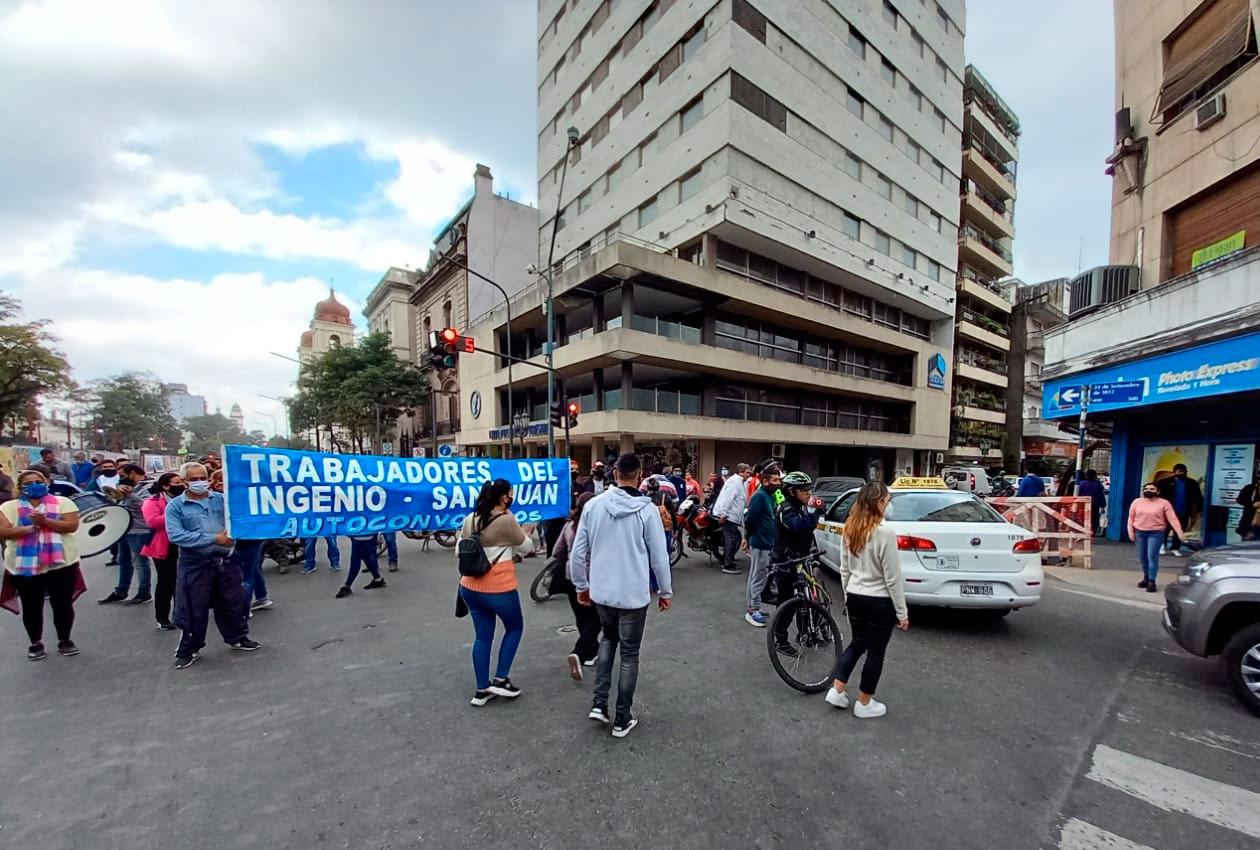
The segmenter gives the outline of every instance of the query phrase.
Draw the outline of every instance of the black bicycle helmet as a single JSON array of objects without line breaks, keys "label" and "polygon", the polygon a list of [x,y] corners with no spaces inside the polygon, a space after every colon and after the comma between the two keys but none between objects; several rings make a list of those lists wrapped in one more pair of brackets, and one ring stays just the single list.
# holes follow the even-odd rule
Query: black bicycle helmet
[{"label": "black bicycle helmet", "polygon": [[781,480],[781,486],[786,490],[791,491],[795,491],[803,489],[812,489],[813,483],[811,477],[805,473],[800,471],[794,471],[783,476]]}]

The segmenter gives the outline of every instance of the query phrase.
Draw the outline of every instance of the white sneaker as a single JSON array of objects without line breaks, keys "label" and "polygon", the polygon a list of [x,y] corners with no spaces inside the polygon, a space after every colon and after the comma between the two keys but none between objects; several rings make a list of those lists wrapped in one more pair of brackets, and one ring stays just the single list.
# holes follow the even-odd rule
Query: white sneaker
[{"label": "white sneaker", "polygon": [[1169,550],[1166,544],[1161,547],[1160,553],[1165,555],[1169,553]]},{"label": "white sneaker", "polygon": [[1174,556],[1179,558],[1184,556],[1180,549],[1172,550],[1170,554]]},{"label": "white sneaker", "polygon": [[850,701],[846,693],[841,691],[837,691],[834,687],[829,687],[824,700],[830,705],[838,709],[846,709],[850,706]]},{"label": "white sneaker", "polygon": [[853,707],[853,715],[858,718],[876,718],[886,715],[886,705],[872,698],[867,704],[857,701]]}]

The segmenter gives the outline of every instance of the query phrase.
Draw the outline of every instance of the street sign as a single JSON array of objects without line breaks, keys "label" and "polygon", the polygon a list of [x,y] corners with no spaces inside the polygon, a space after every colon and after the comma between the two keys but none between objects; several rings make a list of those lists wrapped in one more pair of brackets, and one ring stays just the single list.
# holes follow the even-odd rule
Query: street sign
[{"label": "street sign", "polygon": [[1080,403],[1081,397],[1081,388],[1078,386],[1067,386],[1059,390],[1055,395],[1056,404],[1061,408],[1067,408],[1072,407]]},{"label": "street sign", "polygon": [[437,456],[440,458],[447,458],[455,456],[452,444],[443,444],[438,446]]},{"label": "street sign", "polygon": [[393,453],[393,446],[392,442],[387,441],[382,443],[382,454],[389,455]]},{"label": "street sign", "polygon": [[1144,395],[1145,385],[1143,381],[1118,381],[1114,382],[1091,384],[1089,401],[1091,405],[1108,404],[1130,404],[1140,401]]}]

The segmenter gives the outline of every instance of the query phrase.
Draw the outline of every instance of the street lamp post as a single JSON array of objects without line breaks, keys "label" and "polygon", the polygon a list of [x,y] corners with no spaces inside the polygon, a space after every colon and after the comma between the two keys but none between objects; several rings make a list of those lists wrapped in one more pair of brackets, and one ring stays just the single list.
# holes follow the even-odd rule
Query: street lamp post
[{"label": "street lamp post", "polygon": [[291,417],[288,405],[288,400],[282,398],[269,396],[262,394],[257,394],[259,397],[280,403],[284,407],[286,415],[286,431],[284,435],[287,439],[292,439],[292,432]]},{"label": "street lamp post", "polygon": [[513,429],[520,437],[520,456],[525,457],[525,439],[530,421],[529,415],[525,412],[515,414],[512,421]]},{"label": "street lamp post", "polygon": [[546,267],[543,273],[546,277],[547,291],[545,303],[547,340],[544,360],[549,368],[547,375],[547,402],[548,418],[547,435],[548,457],[555,457],[555,433],[550,418],[555,402],[555,375],[551,368],[553,364],[553,351],[555,343],[554,298],[553,286],[554,274],[553,265],[559,218],[561,213],[565,180],[572,149],[578,145],[580,139],[577,127],[568,127],[567,132],[567,143],[562,165],[562,172],[557,194],[556,207]]}]

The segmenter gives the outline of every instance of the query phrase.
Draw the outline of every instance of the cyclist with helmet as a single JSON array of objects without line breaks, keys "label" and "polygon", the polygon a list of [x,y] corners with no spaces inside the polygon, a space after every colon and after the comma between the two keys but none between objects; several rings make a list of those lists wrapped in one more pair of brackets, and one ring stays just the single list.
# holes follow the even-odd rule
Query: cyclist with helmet
[{"label": "cyclist with helmet", "polygon": [[[820,518],[818,511],[822,501],[812,498],[813,481],[805,472],[795,471],[781,477],[781,492],[784,497],[776,512],[776,529],[774,553],[771,565],[772,574],[766,588],[774,592],[776,605],[792,598],[795,568],[783,566],[786,562],[806,556],[815,550],[814,532]],[[794,650],[787,642],[786,633],[775,635],[779,651],[790,655]],[[788,624],[784,621],[780,626],[785,630]]]}]

